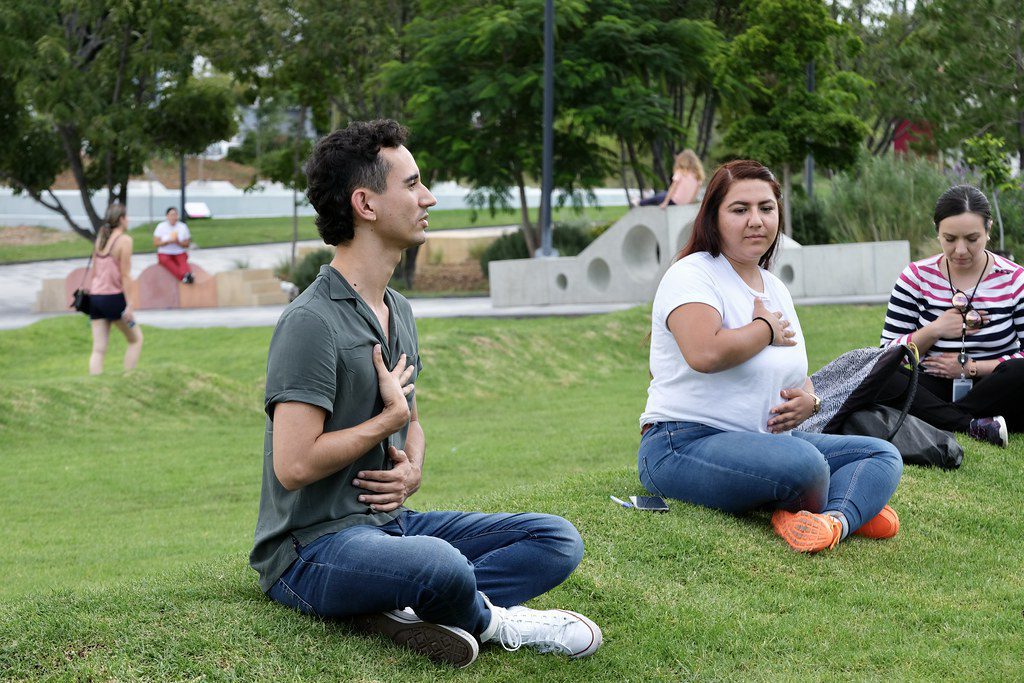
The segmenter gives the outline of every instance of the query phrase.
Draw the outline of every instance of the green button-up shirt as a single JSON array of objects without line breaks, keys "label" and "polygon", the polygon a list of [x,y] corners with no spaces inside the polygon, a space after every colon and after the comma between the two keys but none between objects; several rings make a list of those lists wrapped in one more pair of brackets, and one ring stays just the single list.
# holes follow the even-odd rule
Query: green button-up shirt
[{"label": "green button-up shirt", "polygon": [[384,300],[389,309],[389,333],[386,338],[373,311],[337,270],[326,264],[314,282],[284,310],[270,342],[265,399],[266,420],[262,488],[258,520],[250,564],[259,573],[261,588],[267,592],[297,557],[296,544],[306,545],[325,534],[359,524],[381,525],[395,518],[404,508],[388,512],[371,512],[368,505],[356,500],[361,491],[351,484],[358,471],[390,469],[387,446],[404,449],[408,425],[340,471],[292,492],[285,489],[275,475],[273,463],[273,414],[277,403],[297,401],[317,406],[327,411],[323,432],[346,429],[365,422],[384,410],[372,356],[373,347],[380,343],[386,366],[393,367],[402,353],[416,369],[412,381],[419,375],[418,336],[410,305],[404,297],[388,288]]}]

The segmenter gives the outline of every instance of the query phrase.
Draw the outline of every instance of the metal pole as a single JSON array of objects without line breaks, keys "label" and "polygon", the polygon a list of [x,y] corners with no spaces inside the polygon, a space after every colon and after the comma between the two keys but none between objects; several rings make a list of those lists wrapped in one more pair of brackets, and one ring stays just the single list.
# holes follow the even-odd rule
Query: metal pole
[{"label": "metal pole", "polygon": [[554,104],[553,81],[554,57],[554,11],[553,0],[545,0],[544,40],[544,82],[543,105],[542,195],[541,200],[541,250],[544,257],[552,256],[552,243],[551,200],[553,180],[553,114]]},{"label": "metal pole", "polygon": [[[813,154],[811,153],[806,156],[805,163],[805,186],[806,194],[809,199],[813,197],[813,180],[815,164]],[[815,71],[814,60],[807,63],[806,72],[806,83],[808,92],[814,93],[815,89]]]},{"label": "metal pole", "polygon": [[186,169],[185,156],[183,153],[180,157],[180,212],[179,212],[181,220],[188,220],[185,210],[186,194]]}]

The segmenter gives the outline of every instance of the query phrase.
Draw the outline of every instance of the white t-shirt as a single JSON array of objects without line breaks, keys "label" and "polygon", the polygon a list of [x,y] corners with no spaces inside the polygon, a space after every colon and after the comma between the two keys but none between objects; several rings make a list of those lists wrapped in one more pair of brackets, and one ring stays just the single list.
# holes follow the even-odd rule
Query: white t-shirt
[{"label": "white t-shirt", "polygon": [[[808,366],[805,343],[790,293],[777,277],[761,269],[765,292],[757,292],[745,283],[724,256],[713,257],[705,251],[687,256],[671,266],[660,283],[653,303],[650,360],[651,379],[646,408],[639,423],[688,421],[701,423],[727,431],[766,432],[771,408],[783,402],[780,391],[789,388],[802,388],[806,380]],[[699,302],[712,306],[722,316],[724,329],[735,329],[750,324],[755,296],[762,298],[770,311],[781,311],[795,333],[796,347],[769,346],[741,365],[716,373],[700,373],[689,367],[667,324],[669,314],[683,304]]]},{"label": "white t-shirt", "polygon": [[[154,232],[154,237],[163,240],[168,239],[173,232],[177,232],[177,239],[183,241],[190,239],[190,232],[185,223],[180,220],[172,226],[166,219],[157,225]],[[184,253],[188,250],[174,242],[168,244],[157,247],[157,252],[170,255],[175,255]]]}]

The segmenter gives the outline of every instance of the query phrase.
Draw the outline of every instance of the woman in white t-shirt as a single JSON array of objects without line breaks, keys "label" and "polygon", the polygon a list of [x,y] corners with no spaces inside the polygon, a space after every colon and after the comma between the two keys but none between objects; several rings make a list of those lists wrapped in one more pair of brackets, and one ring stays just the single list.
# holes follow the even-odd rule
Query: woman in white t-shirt
[{"label": "woman in white t-shirt", "polygon": [[166,212],[166,220],[159,223],[154,230],[153,244],[157,247],[158,263],[167,270],[178,280],[186,284],[191,284],[195,281],[191,266],[188,261],[188,249],[191,244],[191,236],[187,225],[179,220],[178,212],[175,207],[169,207]]},{"label": "woman in white t-shirt", "polygon": [[719,167],[710,181],[687,244],[662,279],[653,304],[648,401],[640,420],[642,435],[638,458],[640,480],[650,492],[734,513],[767,507],[773,509],[772,526],[794,549],[809,553],[831,548],[851,533],[876,538],[891,538],[899,529],[898,517],[887,504],[900,479],[903,464],[898,451],[888,442],[870,437],[805,433],[793,430],[821,407],[808,377],[805,343],[792,299],[784,284],[767,270],[780,236],[781,190],[771,171],[758,162],[738,159]]}]

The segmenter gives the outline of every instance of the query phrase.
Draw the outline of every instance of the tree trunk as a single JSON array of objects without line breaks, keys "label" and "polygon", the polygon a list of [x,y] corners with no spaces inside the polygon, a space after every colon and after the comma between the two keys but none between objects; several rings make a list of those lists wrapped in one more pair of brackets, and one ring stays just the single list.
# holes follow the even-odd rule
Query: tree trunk
[{"label": "tree trunk", "polygon": [[296,255],[298,236],[298,193],[297,189],[301,173],[300,158],[300,148],[305,131],[306,108],[300,105],[297,123],[297,130],[293,148],[293,176],[292,180],[293,198],[293,229],[291,249],[291,268],[293,273],[296,266]]},{"label": "tree trunk", "polygon": [[[93,229],[93,240],[101,225],[102,219],[96,212],[91,201],[91,194],[85,174],[81,156],[81,140],[74,128],[67,124],[57,124],[57,131],[65,151],[65,154],[79,190],[84,209],[89,219]],[[72,226],[78,232],[77,226],[72,222]]]},{"label": "tree trunk", "polygon": [[45,207],[62,215],[74,232],[87,239],[94,242],[96,238],[96,233],[80,226],[74,221],[70,214],[56,196],[51,189],[46,190],[47,196],[48,194],[52,202],[47,202],[41,193],[35,192],[22,185],[15,180],[12,180],[13,186],[20,189],[30,196],[37,202]]},{"label": "tree trunk", "polygon": [[631,140],[626,140],[626,148],[638,187],[639,197],[642,201],[645,188],[645,184],[633,143]]},{"label": "tree trunk", "polygon": [[709,87],[705,94],[705,99],[704,108],[701,119],[696,152],[701,159],[706,159],[709,150],[711,138],[713,133],[713,127],[716,105],[716,98],[713,90]]},{"label": "tree trunk", "polygon": [[687,136],[689,136],[692,126],[698,103],[698,98],[696,90],[691,98],[689,110],[685,118],[684,127]]},{"label": "tree trunk", "polygon": [[[1014,24],[1016,36],[1015,61],[1015,69],[1016,77],[1015,81],[1016,101],[1019,107],[1017,126],[1017,143],[1018,163],[1022,173],[1024,173],[1024,45],[1022,45],[1022,20],[1019,9]],[[1017,3],[1023,6],[1024,3]]]},{"label": "tree trunk", "polygon": [[420,249],[420,245],[415,245],[405,250],[402,265],[402,278],[407,289],[411,290],[414,286],[418,252]]},{"label": "tree trunk", "polygon": [[662,139],[656,138],[651,141],[652,159],[652,167],[655,177],[659,179],[663,186],[667,189],[669,184],[666,177],[665,168],[665,162],[663,152],[664,145]]},{"label": "tree trunk", "polygon": [[525,180],[521,172],[517,172],[517,185],[520,199],[521,219],[521,231],[524,237],[528,253],[532,259],[537,247],[538,241],[534,232],[534,227],[530,219],[529,210],[525,190]]},{"label": "tree trunk", "polygon": [[1005,253],[1004,234],[1004,228],[999,205],[999,187],[994,188],[992,193],[993,197],[993,203],[999,227],[999,249],[1000,253]]},{"label": "tree trunk", "polygon": [[627,162],[625,149],[625,145],[621,137],[619,137],[620,157],[620,177],[627,201],[627,206],[633,207],[633,201],[630,195],[628,177],[626,170],[627,166]]},{"label": "tree trunk", "polygon": [[786,236],[792,237],[791,202],[792,193],[791,192],[791,174],[790,165],[788,162],[783,164],[783,187],[784,231]]}]

